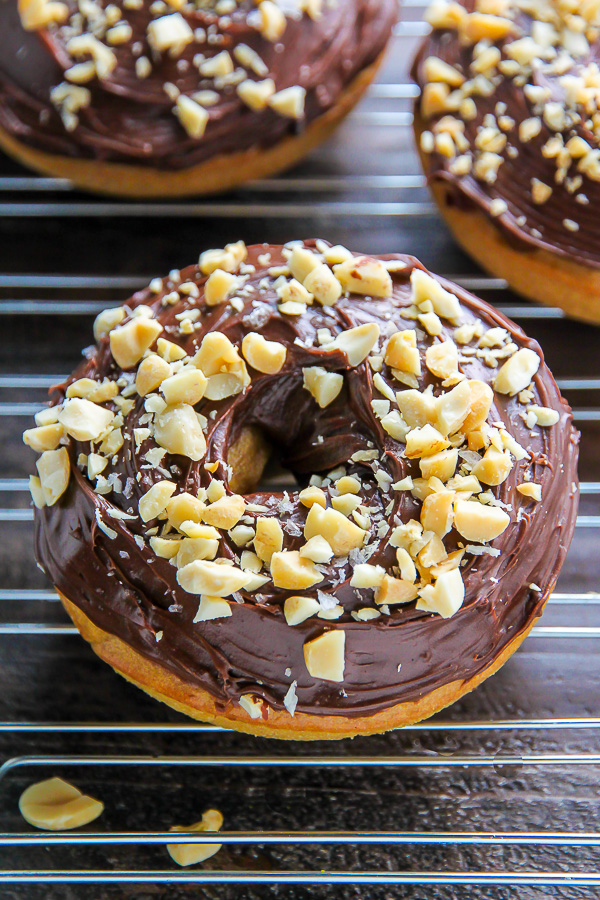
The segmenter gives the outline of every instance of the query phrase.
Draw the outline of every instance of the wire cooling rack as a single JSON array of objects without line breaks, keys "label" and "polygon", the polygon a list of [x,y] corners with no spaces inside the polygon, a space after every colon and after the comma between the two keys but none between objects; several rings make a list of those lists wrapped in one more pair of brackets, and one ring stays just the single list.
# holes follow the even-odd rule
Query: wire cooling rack
[{"label": "wire cooling rack", "polygon": [[[255,183],[224,198],[174,203],[133,203],[92,199],[74,192],[66,181],[31,176],[6,160],[0,163],[0,662],[0,895],[12,898],[115,897],[184,897],[193,884],[209,897],[322,896],[452,898],[597,897],[600,882],[600,604],[598,551],[600,532],[600,331],[565,320],[560,310],[532,306],[509,292],[502,280],[485,277],[456,249],[428,198],[411,141],[411,107],[416,91],[407,78],[408,63],[423,26],[423,0],[408,0],[379,80],[332,141],[286,177]],[[499,674],[436,719],[385,736],[307,745],[255,739],[185,720],[129,686],[95,658],[67,620],[53,591],[32,563],[32,518],[26,487],[32,462],[19,437],[52,385],[72,369],[91,336],[92,316],[109,304],[117,304],[159,272],[190,263],[202,249],[236,239],[278,241],[319,235],[366,252],[406,251],[494,303],[541,341],[549,362],[572,405],[581,431],[581,507],[572,548],[541,623]],[[27,829],[16,804],[26,785],[57,773],[106,803],[105,815],[82,832],[49,834]],[[225,813],[225,832],[201,840],[224,844],[218,854],[197,868],[180,870],[165,853],[170,825],[194,822],[211,805]],[[197,841],[197,835],[180,833],[176,842]]]}]

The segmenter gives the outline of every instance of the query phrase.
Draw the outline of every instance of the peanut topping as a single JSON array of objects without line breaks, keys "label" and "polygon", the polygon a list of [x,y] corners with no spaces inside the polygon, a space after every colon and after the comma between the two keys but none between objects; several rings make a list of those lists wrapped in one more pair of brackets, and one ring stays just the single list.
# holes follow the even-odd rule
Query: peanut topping
[{"label": "peanut topping", "polygon": [[272,579],[275,586],[289,590],[305,589],[313,586],[323,580],[323,576],[311,561],[301,557],[298,551],[283,551],[273,553],[270,565]]},{"label": "peanut topping", "polygon": [[245,336],[242,342],[242,353],[249,364],[258,371],[267,374],[276,374],[282,369],[286,358],[286,347],[279,342],[266,340],[261,334],[251,332]]},{"label": "peanut topping", "polygon": [[124,325],[111,330],[109,336],[111,351],[116,363],[123,369],[131,368],[139,362],[144,354],[152,345],[163,329],[161,325],[155,320],[143,317],[136,317]]},{"label": "peanut topping", "polygon": [[190,593],[220,597],[226,597],[238,591],[246,585],[249,579],[249,575],[236,567],[205,560],[196,560],[179,569],[177,573],[177,581],[183,589]]},{"label": "peanut topping", "polygon": [[333,509],[323,509],[318,503],[311,506],[305,524],[304,535],[307,540],[317,535],[323,536],[332,549],[335,556],[341,556],[347,554],[350,550],[360,548],[363,544],[366,536],[364,530],[350,521],[345,515]]},{"label": "peanut topping", "polygon": [[256,523],[256,535],[254,539],[254,546],[257,556],[269,566],[271,563],[272,557],[275,552],[280,552],[283,547],[283,531],[278,521],[274,518],[258,517]]},{"label": "peanut topping", "polygon": [[324,408],[334,401],[341,391],[343,384],[343,376],[337,373],[329,372],[322,367],[318,366],[304,368],[303,373],[304,387],[309,391],[321,408]]},{"label": "peanut topping", "polygon": [[361,257],[354,257],[334,266],[334,272],[336,277],[345,291],[376,297],[389,297],[392,292],[392,281],[389,273],[382,262],[366,256]]},{"label": "peanut topping", "polygon": [[206,452],[206,441],[200,423],[192,406],[184,403],[168,408],[162,413],[156,416],[155,422],[154,435],[156,442],[170,453],[183,456],[195,461],[202,459]]},{"label": "peanut topping", "polygon": [[161,481],[152,486],[140,499],[139,504],[139,512],[141,519],[145,522],[155,518],[165,510],[170,499],[176,489],[176,485],[172,482],[168,481]]},{"label": "peanut topping", "polygon": [[334,682],[343,682],[345,663],[345,633],[341,631],[329,631],[308,642],[304,646],[304,656],[307,669],[311,677]]},{"label": "peanut topping", "polygon": [[459,533],[468,540],[484,543],[493,540],[505,531],[510,522],[510,517],[501,509],[491,506],[485,506],[478,502],[469,500],[459,500],[455,503],[454,514],[454,524]]}]

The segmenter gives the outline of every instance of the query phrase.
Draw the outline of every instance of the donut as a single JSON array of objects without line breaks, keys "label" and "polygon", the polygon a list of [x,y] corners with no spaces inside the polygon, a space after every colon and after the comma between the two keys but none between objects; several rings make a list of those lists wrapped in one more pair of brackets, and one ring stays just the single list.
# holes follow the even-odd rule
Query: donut
[{"label": "donut", "polygon": [[593,3],[572,4],[542,0],[534,3],[505,0],[435,0],[425,16],[433,29],[420,48],[413,66],[413,76],[422,91],[415,108],[415,131],[424,170],[435,200],[456,240],[480,265],[529,299],[560,307],[575,318],[600,323],[600,224],[595,211],[600,200],[600,130],[598,58],[599,10]]},{"label": "donut", "polygon": [[[248,247],[241,242],[201,253],[198,264],[154,280],[124,305],[101,312],[94,325],[95,345],[23,436],[39,455],[30,484],[35,507],[35,554],[80,632],[102,659],[141,689],[191,717],[253,734],[292,739],[336,738],[380,732],[418,721],[456,700],[499,668],[523,640],[542,612],[567,551],[576,519],[578,433],[538,345],[502,314],[452,283],[431,274],[414,258],[397,254],[371,258],[320,240]],[[298,482],[289,489],[273,490],[262,484],[268,457],[276,457]]]},{"label": "donut", "polygon": [[0,5],[0,147],[21,163],[48,175],[65,178],[85,190],[131,197],[168,197],[218,192],[289,167],[325,139],[361,97],[375,75],[397,14],[396,0],[296,0],[279,4],[274,0],[144,0],[93,0],[84,4],[73,0],[8,0]]}]

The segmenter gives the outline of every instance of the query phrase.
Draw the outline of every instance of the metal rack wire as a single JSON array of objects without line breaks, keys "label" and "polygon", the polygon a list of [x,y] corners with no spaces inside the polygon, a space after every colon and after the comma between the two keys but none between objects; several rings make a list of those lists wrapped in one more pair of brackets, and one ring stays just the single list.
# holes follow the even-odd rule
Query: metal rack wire
[{"label": "metal rack wire", "polygon": [[[426,0],[408,0],[380,82],[331,143],[292,175],[251,185],[229,197],[188,203],[127,203],[82,198],[65,181],[31,176],[6,161],[0,174],[0,315],[3,329],[0,344],[0,570],[0,658],[5,678],[0,710],[0,883],[25,898],[33,884],[44,885],[44,898],[62,897],[66,883],[87,896],[85,885],[152,885],[166,898],[172,885],[205,884],[225,898],[228,886],[245,885],[245,897],[262,897],[271,885],[351,886],[365,900],[387,885],[428,887],[428,896],[503,896],[518,887],[520,897],[546,897],[548,887],[593,897],[600,882],[600,798],[596,787],[600,762],[600,598],[597,551],[600,522],[600,473],[596,456],[600,434],[600,372],[597,368],[598,333],[566,321],[560,310],[531,306],[508,292],[504,282],[481,275],[454,249],[427,195],[410,140],[412,87],[405,76],[414,41],[425,31],[420,16]],[[60,242],[69,233],[79,253],[102,232],[105,244],[115,231],[135,247],[127,259],[154,260],[154,249],[171,264],[189,261],[166,237],[171,224],[189,236],[189,246],[213,243],[215,229],[263,240],[266,233],[320,234],[365,248],[408,250],[482,295],[541,338],[582,430],[582,501],[573,547],[541,625],[500,674],[441,717],[383,737],[308,747],[255,740],[177,717],[127,686],[94,658],[67,620],[53,591],[31,564],[31,522],[26,477],[30,462],[19,449],[24,420],[38,409],[50,384],[60,381],[89,337],[93,315],[149,281],[152,273],[116,262],[113,269],[99,251],[90,250],[80,264]],[[25,830],[15,805],[21,789],[44,774],[62,774],[106,800],[107,814],[85,832],[48,834]],[[224,845],[219,854],[192,871],[168,867],[163,845],[174,839],[165,829],[174,822],[191,821],[209,804],[225,809],[226,831],[200,840]],[[367,125],[375,152],[365,159],[352,150]],[[198,841],[198,834],[181,832],[177,843]],[[58,242],[50,255],[43,250],[48,239]],[[26,242],[26,266],[16,250]],[[67,231],[75,219],[82,237]]]}]

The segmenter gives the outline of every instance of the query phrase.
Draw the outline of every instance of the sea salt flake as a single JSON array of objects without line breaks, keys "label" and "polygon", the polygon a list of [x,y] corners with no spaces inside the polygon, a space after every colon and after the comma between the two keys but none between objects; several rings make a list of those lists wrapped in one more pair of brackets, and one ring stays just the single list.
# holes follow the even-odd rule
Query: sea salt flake
[{"label": "sea salt flake", "polygon": [[296,708],[298,701],[296,693],[297,681],[293,681],[288,690],[285,696],[283,701],[284,705],[292,717],[294,717]]}]

